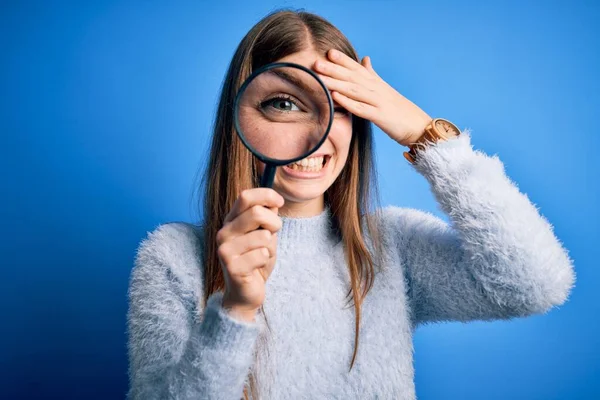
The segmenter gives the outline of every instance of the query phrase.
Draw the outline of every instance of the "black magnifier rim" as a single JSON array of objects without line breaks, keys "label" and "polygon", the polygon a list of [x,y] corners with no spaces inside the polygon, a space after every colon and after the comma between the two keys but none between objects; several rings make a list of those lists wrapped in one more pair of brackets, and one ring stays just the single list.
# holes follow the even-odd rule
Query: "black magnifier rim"
[{"label": "black magnifier rim", "polygon": [[[330,93],[325,85],[313,71],[301,65],[288,62],[277,62],[268,64],[254,71],[244,82],[237,93],[234,103],[234,125],[239,137],[245,146],[262,162],[276,166],[283,166],[303,159],[316,151],[323,143],[326,139],[332,126],[334,115],[334,107],[332,98]],[[286,160],[273,159],[262,154],[252,147],[247,141],[240,126],[238,109],[238,104],[241,97],[251,82],[260,74],[266,71],[277,68],[282,68],[287,67],[296,68],[308,73],[318,82],[325,92],[329,104],[330,116],[329,121],[322,138],[314,147],[306,153],[298,157]]]}]

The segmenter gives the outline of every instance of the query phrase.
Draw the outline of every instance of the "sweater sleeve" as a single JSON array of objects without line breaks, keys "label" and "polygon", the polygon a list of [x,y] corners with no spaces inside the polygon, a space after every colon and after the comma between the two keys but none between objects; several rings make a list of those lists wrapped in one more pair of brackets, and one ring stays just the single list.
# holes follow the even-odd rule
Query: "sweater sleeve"
[{"label": "sweater sleeve", "polygon": [[138,250],[129,285],[128,336],[129,369],[130,385],[127,398],[136,400],[167,399],[241,399],[245,381],[253,360],[253,351],[258,332],[256,323],[241,322],[231,317],[221,306],[222,292],[212,294],[203,310],[198,306],[202,291],[201,266],[198,239],[191,226],[177,223],[163,225],[149,235],[141,244]]},{"label": "sweater sleeve", "polygon": [[504,167],[499,159],[472,149],[468,131],[458,137],[432,145],[422,153],[415,167],[428,181],[440,208],[449,216],[450,225],[429,213],[410,209],[388,208],[386,220],[391,222],[395,244],[404,265],[410,303],[415,323],[449,320],[467,321],[472,320],[505,319],[546,312],[553,307],[565,302],[574,283],[575,276],[572,263],[566,251],[553,232],[553,228],[530,201],[505,174]]}]

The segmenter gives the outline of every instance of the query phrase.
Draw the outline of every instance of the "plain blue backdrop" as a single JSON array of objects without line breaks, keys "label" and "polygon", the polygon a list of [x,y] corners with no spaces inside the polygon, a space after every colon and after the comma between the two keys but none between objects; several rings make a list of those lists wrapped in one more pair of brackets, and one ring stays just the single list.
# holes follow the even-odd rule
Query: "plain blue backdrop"
[{"label": "plain blue backdrop", "polygon": [[[197,170],[204,161],[219,88],[232,53],[247,30],[269,11],[284,6],[307,9],[328,18],[350,38],[361,56],[370,55],[377,73],[432,116],[442,116],[472,130],[473,146],[490,154],[499,154],[509,175],[549,219],[575,262],[578,283],[568,303],[546,315],[505,322],[433,325],[417,329],[415,340],[416,387],[419,399],[600,399],[599,211],[598,142],[600,47],[600,7],[592,1],[488,2],[319,1],[209,2],[2,2],[0,6],[0,131],[2,135],[1,280],[0,398],[122,399],[127,389],[125,320],[128,280],[137,243],[160,223],[175,220],[196,221],[191,195]],[[425,209],[443,217],[424,179],[407,164],[398,145],[377,129],[375,139],[383,203]]]}]

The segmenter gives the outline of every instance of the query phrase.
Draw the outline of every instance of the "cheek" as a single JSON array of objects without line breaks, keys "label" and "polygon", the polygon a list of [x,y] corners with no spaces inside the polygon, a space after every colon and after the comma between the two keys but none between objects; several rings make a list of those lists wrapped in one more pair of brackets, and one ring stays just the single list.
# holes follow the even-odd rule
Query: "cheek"
[{"label": "cheek", "polygon": [[338,158],[345,161],[347,157],[349,150],[350,144],[352,137],[352,129],[350,117],[346,119],[334,121],[331,130],[329,134],[329,138],[334,146]]}]

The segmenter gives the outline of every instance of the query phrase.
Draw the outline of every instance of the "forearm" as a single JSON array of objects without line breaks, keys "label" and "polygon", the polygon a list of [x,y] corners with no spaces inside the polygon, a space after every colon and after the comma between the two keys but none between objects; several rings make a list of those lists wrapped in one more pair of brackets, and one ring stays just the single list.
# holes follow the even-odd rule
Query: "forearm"
[{"label": "forearm", "polygon": [[430,182],[432,190],[441,208],[450,216],[452,228],[457,231],[468,267],[473,276],[494,302],[519,314],[544,311],[552,306],[564,302],[573,284],[574,275],[571,263],[565,250],[553,233],[551,226],[524,194],[520,192],[505,174],[503,165],[499,159],[472,150],[468,133],[433,146],[422,153],[415,167]]},{"label": "forearm", "polygon": [[170,398],[177,399],[239,399],[242,394],[244,384],[253,360],[253,352],[259,327],[254,323],[244,322],[232,317],[220,306],[222,293],[215,293],[210,297],[200,322],[192,324],[187,310],[174,298],[164,298],[163,309],[155,305],[152,309],[133,309],[130,318],[130,390],[128,398],[141,400]]},{"label": "forearm", "polygon": [[173,382],[177,391],[176,399],[233,399],[238,400],[242,394],[245,380],[252,364],[255,344],[258,332],[258,328],[255,323],[242,321],[230,315],[221,305],[222,293],[215,293],[209,299],[204,317],[201,323],[193,328],[196,332],[190,339],[188,346],[179,366]]}]

